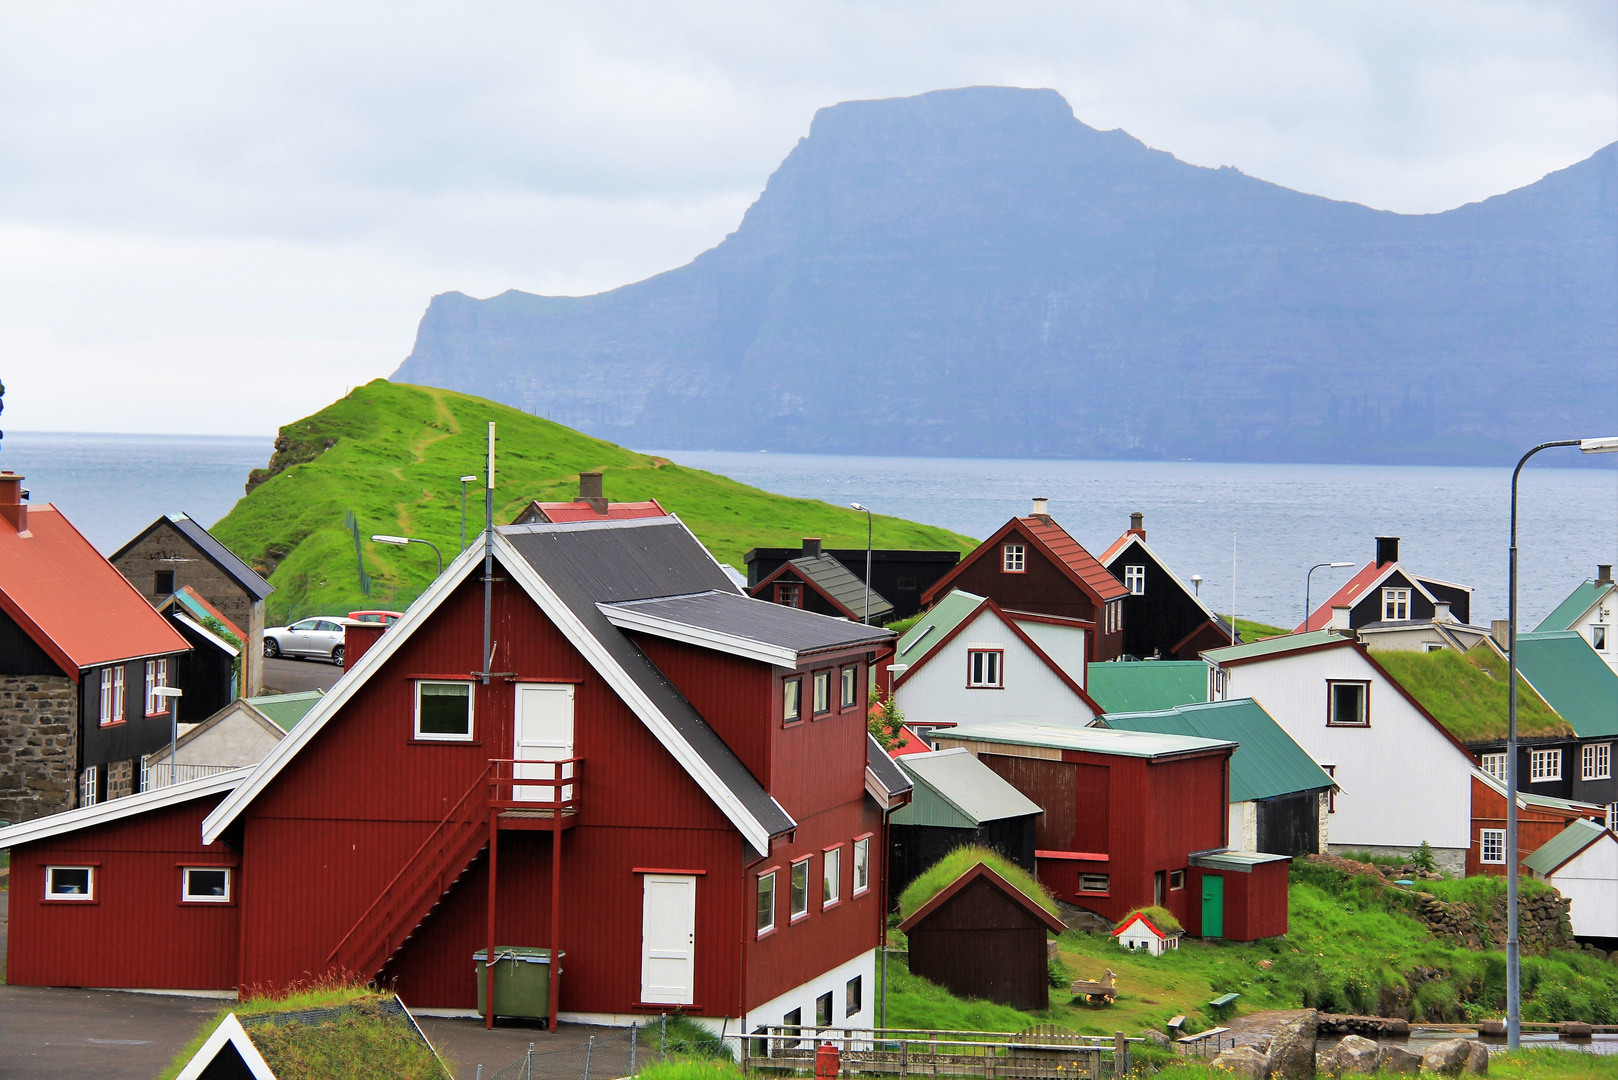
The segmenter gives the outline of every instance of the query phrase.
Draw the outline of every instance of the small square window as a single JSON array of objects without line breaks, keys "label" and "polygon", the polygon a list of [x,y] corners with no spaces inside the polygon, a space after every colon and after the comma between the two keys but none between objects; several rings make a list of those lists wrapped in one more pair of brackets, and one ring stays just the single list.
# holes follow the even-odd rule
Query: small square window
[{"label": "small square window", "polygon": [[471,741],[473,734],[473,703],[472,684],[468,682],[439,682],[422,680],[416,682],[415,737],[420,740],[445,741]]},{"label": "small square window", "polygon": [[230,903],[230,869],[223,867],[186,867],[184,873],[182,900],[186,902],[211,903]]},{"label": "small square window", "polygon": [[173,570],[156,570],[154,574],[154,594],[160,596],[172,595],[175,591],[175,576]]},{"label": "small square window", "polygon": [[1562,777],[1562,752],[1558,749],[1531,751],[1531,782],[1559,781]]},{"label": "small square window", "polygon": [[857,702],[858,676],[858,665],[852,665],[841,668],[840,677],[840,704],[842,708],[848,708],[854,706]]},{"label": "small square window", "polygon": [[1003,688],[1003,649],[970,649],[968,653],[969,663],[968,686],[974,688]]},{"label": "small square window", "polygon": [[783,682],[783,715],[784,721],[789,723],[801,719],[801,704],[802,678],[793,678]]},{"label": "small square window", "polygon": [[840,900],[841,872],[841,847],[823,852],[823,888],[822,899],[823,907],[830,907]]},{"label": "small square window", "polygon": [[816,1025],[823,1028],[831,1025],[833,1018],[833,994],[829,991],[817,997],[816,1002]]},{"label": "small square window", "polygon": [[756,932],[761,935],[775,929],[775,895],[776,873],[771,871],[758,876],[757,885],[757,900],[756,905],[757,917]]},{"label": "small square window", "polygon": [[1328,682],[1328,725],[1333,726],[1369,726],[1367,703],[1368,684],[1363,682]]},{"label": "small square window", "polygon": [[45,899],[52,900],[90,901],[94,899],[94,867],[48,866],[46,870],[46,884]]},{"label": "small square window", "polygon": [[809,860],[805,859],[793,863],[791,867],[790,888],[790,918],[795,921],[806,916],[808,911],[808,894]]},{"label": "small square window", "polygon": [[1086,893],[1106,893],[1110,891],[1110,874],[1080,874],[1079,891]]},{"label": "small square window", "polygon": [[1596,624],[1590,627],[1590,639],[1593,648],[1599,651],[1607,651],[1607,625]]},{"label": "small square window", "polygon": [[1175,870],[1169,872],[1169,890],[1174,891],[1183,890],[1185,886],[1185,870]]},{"label": "small square window", "polygon": [[1506,834],[1505,830],[1489,829],[1482,829],[1481,834],[1481,862],[1485,864],[1502,865],[1506,862],[1505,855],[1505,842]]},{"label": "small square window", "polygon": [[861,1012],[863,1007],[863,989],[862,976],[857,975],[845,983],[845,1019],[855,1016]]},{"label": "small square window", "polygon": [[1146,590],[1146,574],[1144,565],[1126,565],[1124,582],[1131,595],[1144,595]]},{"label": "small square window", "polygon": [[830,712],[831,682],[831,672],[827,670],[818,672],[813,675],[813,699],[812,706],[814,715],[821,715]]},{"label": "small square window", "polygon": [[1003,572],[1014,573],[1020,573],[1025,571],[1025,548],[1022,543],[1005,544],[1003,551]]},{"label": "small square window", "polygon": [[854,842],[853,857],[853,895],[858,896],[867,891],[869,887],[869,838],[862,838]]},{"label": "small square window", "polygon": [[1583,780],[1603,780],[1611,778],[1611,743],[1596,743],[1583,746],[1581,752],[1581,772]]},{"label": "small square window", "polygon": [[1482,770],[1502,783],[1507,781],[1507,755],[1503,753],[1485,753],[1480,755],[1480,763]]}]

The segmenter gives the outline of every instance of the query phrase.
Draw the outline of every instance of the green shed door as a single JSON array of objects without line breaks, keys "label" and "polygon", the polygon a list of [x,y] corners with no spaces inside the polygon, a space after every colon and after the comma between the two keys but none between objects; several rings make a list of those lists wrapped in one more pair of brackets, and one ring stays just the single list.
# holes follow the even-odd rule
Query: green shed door
[{"label": "green shed door", "polygon": [[1202,878],[1202,907],[1201,922],[1202,936],[1206,938],[1217,938],[1223,936],[1223,877],[1218,875],[1204,874]]}]

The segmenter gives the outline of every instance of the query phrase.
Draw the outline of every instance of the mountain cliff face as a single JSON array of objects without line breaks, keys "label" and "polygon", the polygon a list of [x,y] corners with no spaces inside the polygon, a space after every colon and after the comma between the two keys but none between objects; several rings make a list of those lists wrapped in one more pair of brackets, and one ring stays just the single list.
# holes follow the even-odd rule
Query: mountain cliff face
[{"label": "mountain cliff face", "polygon": [[617,442],[646,447],[888,454],[1329,462],[1502,463],[1541,439],[1607,433],[1618,398],[1618,143],[1533,185],[1437,215],[1404,216],[1291,191],[1227,169],[1192,167],[1121,132],[1088,128],[1052,90],[965,88],[894,100],[849,102],[821,110],[732,235],[685,266],[593,297],[544,297],[512,291],[483,301],[452,292],[434,298],[394,379],[489,396]]}]

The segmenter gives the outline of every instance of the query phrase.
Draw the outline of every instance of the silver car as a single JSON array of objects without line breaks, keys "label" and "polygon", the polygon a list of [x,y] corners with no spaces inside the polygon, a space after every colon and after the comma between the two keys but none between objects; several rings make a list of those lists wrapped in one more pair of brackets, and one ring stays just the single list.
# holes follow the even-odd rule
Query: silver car
[{"label": "silver car", "polygon": [[302,620],[287,626],[265,629],[264,634],[264,654],[266,658],[289,657],[302,657],[328,659],[339,665],[343,662],[345,629],[353,620],[335,617],[315,617]]}]

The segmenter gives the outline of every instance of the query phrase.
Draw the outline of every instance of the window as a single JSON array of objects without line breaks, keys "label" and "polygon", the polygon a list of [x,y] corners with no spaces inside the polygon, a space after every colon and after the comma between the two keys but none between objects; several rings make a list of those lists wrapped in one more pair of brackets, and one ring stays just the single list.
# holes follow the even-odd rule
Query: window
[{"label": "window", "polygon": [[862,976],[857,975],[845,983],[845,1019],[855,1016],[861,1012],[863,1007],[863,991]]},{"label": "window", "polygon": [[969,649],[968,655],[969,661],[968,686],[976,688],[1003,688],[1003,649]]},{"label": "window", "polygon": [[1503,753],[1485,753],[1480,756],[1481,769],[1502,783],[1507,781],[1507,755]]},{"label": "window", "polygon": [[897,591],[916,591],[918,587],[918,579],[915,577],[906,577],[902,576],[897,578]]},{"label": "window", "polygon": [[1183,890],[1185,886],[1185,870],[1175,870],[1169,872],[1169,887],[1170,891],[1176,891]]},{"label": "window", "polygon": [[795,921],[806,916],[808,911],[808,894],[809,860],[805,859],[793,863],[791,867],[790,886],[790,919]]},{"label": "window", "polygon": [[802,682],[801,678],[787,679],[783,684],[783,714],[784,722],[789,722],[801,720],[801,698]]},{"label": "window", "polygon": [[822,1028],[831,1026],[833,1016],[833,994],[829,991],[818,996],[816,1000],[816,1026]]},{"label": "window", "polygon": [[857,702],[858,665],[853,665],[842,668],[840,674],[840,707],[845,708],[853,707]]},{"label": "window", "polygon": [[1409,615],[1410,588],[1388,588],[1382,590],[1383,600],[1383,621],[1408,621]]},{"label": "window", "polygon": [[762,936],[775,928],[775,896],[776,872],[772,870],[765,873],[760,874],[757,880],[757,933]]},{"label": "window", "polygon": [[154,574],[154,594],[160,596],[169,595],[175,592],[173,570],[156,570]]},{"label": "window", "polygon": [[821,715],[830,712],[830,686],[831,674],[829,670],[814,673],[812,686],[813,694],[812,706],[814,715]]},{"label": "window", "polygon": [[473,705],[472,684],[468,682],[439,682],[422,680],[416,683],[415,737],[420,740],[443,741],[470,741],[473,737]]},{"label": "window", "polygon": [[823,856],[823,883],[822,902],[823,908],[831,907],[840,901],[841,869],[841,846],[824,851]]},{"label": "window", "polygon": [[94,866],[47,866],[46,873],[45,900],[90,901],[94,899]]},{"label": "window", "polygon": [[230,869],[223,867],[186,867],[184,871],[182,898],[183,902],[206,903],[230,903]]},{"label": "window", "polygon": [[1482,829],[1481,834],[1481,860],[1482,864],[1502,865],[1506,862],[1505,855],[1505,842],[1506,834],[1505,830],[1493,829]]},{"label": "window", "polygon": [[156,694],[155,690],[168,687],[168,659],[145,661],[145,682],[144,686],[145,706],[145,716],[153,716],[162,715],[168,711],[168,702],[166,697]]},{"label": "window", "polygon": [[1003,572],[1012,573],[1021,573],[1025,571],[1025,548],[1023,544],[1017,543],[1012,543],[1004,545],[1003,552]]},{"label": "window", "polygon": [[869,887],[869,850],[870,838],[857,839],[853,846],[853,895],[858,896],[866,892]]},{"label": "window", "polygon": [[1423,644],[1423,651],[1427,653],[1442,652],[1446,646],[1441,643],[1428,642]]},{"label": "window", "polygon": [[1583,745],[1581,753],[1581,772],[1583,780],[1603,780],[1611,778],[1611,767],[1610,763],[1611,743],[1599,743]]},{"label": "window", "polygon": [[774,602],[779,605],[793,607],[798,607],[800,598],[800,585],[796,583],[776,583],[775,588],[775,595]]},{"label": "window", "polygon": [[1146,590],[1145,565],[1126,565],[1124,579],[1126,587],[1131,595],[1144,595]]},{"label": "window", "polygon": [[1599,651],[1607,651],[1607,626],[1599,624],[1590,626],[1590,639],[1593,648]]},{"label": "window", "polygon": [[[795,1036],[800,1032],[802,1023],[801,1008],[791,1010],[783,1015],[783,1034]],[[801,1044],[800,1040],[794,1038],[781,1041],[780,1045],[782,1049],[797,1049]]]},{"label": "window", "polygon": [[1105,893],[1110,890],[1110,876],[1106,874],[1081,874],[1079,881],[1079,892],[1096,892]]},{"label": "window", "polygon": [[1531,750],[1531,782],[1557,781],[1561,779],[1562,752],[1559,748],[1551,750]]},{"label": "window", "polygon": [[1607,805],[1606,812],[1606,819],[1605,824],[1608,829],[1618,829],[1618,802]]},{"label": "window", "polygon": [[99,776],[98,767],[92,766],[85,769],[81,775],[80,786],[80,806],[92,806],[97,804],[99,800]]},{"label": "window", "polygon": [[1328,726],[1369,726],[1367,703],[1369,682],[1328,682]]},{"label": "window", "polygon": [[125,698],[125,671],[122,666],[102,668],[100,678],[99,722],[102,726],[122,722],[124,718]]}]

